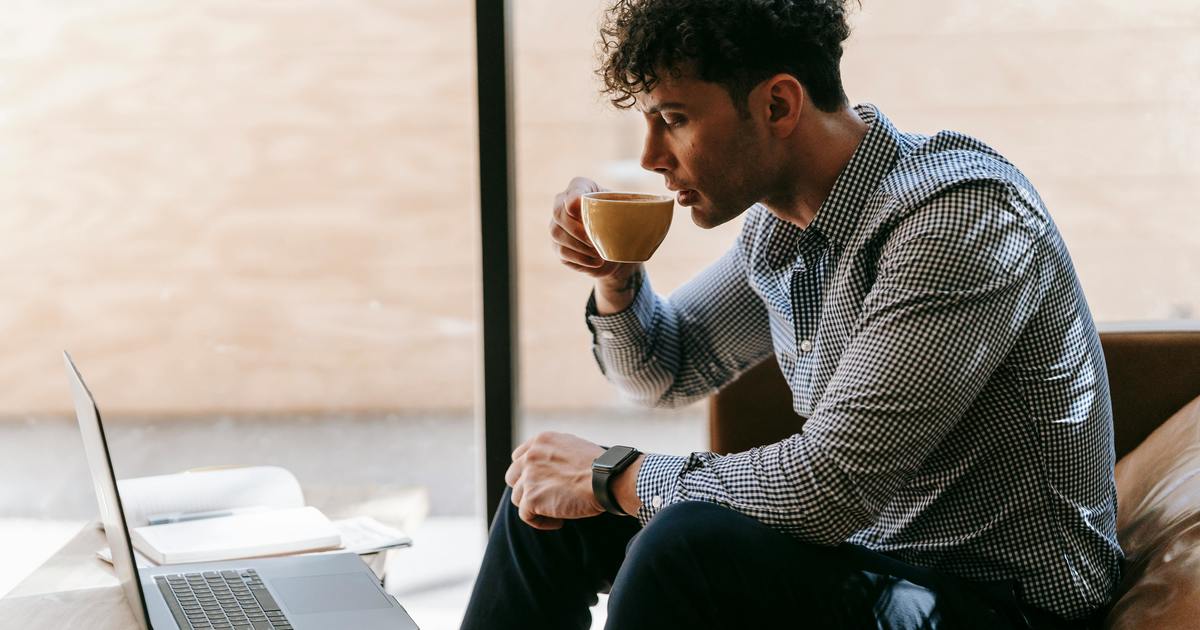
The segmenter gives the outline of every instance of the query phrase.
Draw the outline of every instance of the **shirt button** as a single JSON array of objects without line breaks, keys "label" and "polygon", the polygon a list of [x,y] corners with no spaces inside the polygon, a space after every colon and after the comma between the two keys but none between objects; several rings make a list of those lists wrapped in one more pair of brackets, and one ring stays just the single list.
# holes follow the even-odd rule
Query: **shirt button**
[{"label": "shirt button", "polygon": [[657,495],[652,497],[651,504],[654,509],[658,509],[662,507],[663,501],[662,497]]},{"label": "shirt button", "polygon": [[801,351],[806,352],[810,352],[812,349],[812,344],[810,340],[803,340],[800,346]]}]

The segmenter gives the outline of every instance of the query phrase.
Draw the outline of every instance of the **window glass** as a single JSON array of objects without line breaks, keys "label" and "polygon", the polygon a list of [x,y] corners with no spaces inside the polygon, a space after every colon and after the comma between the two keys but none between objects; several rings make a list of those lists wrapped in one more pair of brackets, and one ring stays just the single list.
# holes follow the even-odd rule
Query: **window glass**
[{"label": "window glass", "polygon": [[[70,350],[106,416],[119,478],[158,474],[214,465],[275,464],[294,472],[309,502],[333,517],[363,515],[414,530],[406,567],[422,559],[434,569],[422,576],[397,568],[388,585],[421,621],[461,615],[484,528],[477,488],[474,408],[476,375],[478,226],[473,4],[466,2],[248,2],[216,0],[202,3],[78,2],[27,3],[6,12],[0,27],[0,283],[4,352],[0,359],[0,518],[90,519],[96,511],[58,352]],[[437,568],[437,545],[448,551]]]}]

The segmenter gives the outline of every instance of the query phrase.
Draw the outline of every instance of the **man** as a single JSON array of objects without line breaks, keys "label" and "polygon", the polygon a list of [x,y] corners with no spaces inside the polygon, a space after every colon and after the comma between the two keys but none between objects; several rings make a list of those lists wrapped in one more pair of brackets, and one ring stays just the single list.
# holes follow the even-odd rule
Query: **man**
[{"label": "man", "polygon": [[678,406],[709,395],[773,352],[793,392],[795,411],[808,419],[802,432],[779,442],[729,456],[644,454],[561,434],[542,434],[518,447],[506,479],[512,490],[496,516],[464,628],[587,628],[597,593],[610,590],[608,627],[889,627],[1088,627],[1120,581],[1111,415],[1105,367],[1095,328],[1065,246],[1031,183],[1001,155],[975,139],[950,131],[927,137],[901,133],[872,105],[849,106],[840,81],[841,44],[849,34],[841,1],[820,0],[621,0],[608,11],[602,31],[602,76],[615,105],[639,109],[648,125],[641,165],[662,175],[699,227],[712,227],[744,214],[742,232],[731,250],[667,299],[654,294],[642,265],[601,261],[579,223],[579,196],[599,186],[579,177],[556,199],[550,236],[564,265],[597,279],[587,316],[600,368],[626,396],[649,405]]}]

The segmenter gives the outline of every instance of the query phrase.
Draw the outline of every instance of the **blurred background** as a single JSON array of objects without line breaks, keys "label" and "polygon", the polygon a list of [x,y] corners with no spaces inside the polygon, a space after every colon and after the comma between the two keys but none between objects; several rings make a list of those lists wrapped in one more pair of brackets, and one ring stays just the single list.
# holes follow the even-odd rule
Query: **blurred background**
[{"label": "blurred background", "polygon": [[[232,1],[4,0],[0,12],[0,506],[1,595],[97,514],[58,352],[70,349],[106,415],[119,478],[219,464],[278,464],[296,473],[310,503],[336,514],[372,509],[378,518],[411,527],[416,546],[401,553],[393,588],[424,629],[457,627],[478,560],[486,520],[478,487],[479,253],[474,3],[463,0]],[[852,14],[842,73],[851,102],[874,102],[903,130],[930,134],[948,128],[978,136],[1012,160],[1037,186],[1066,239],[1097,321],[1191,318],[1200,316],[1200,127],[1200,11],[1192,0],[1050,0],[865,2]],[[582,313],[591,282],[559,265],[546,236],[553,196],[578,174],[615,188],[662,192],[662,180],[639,170],[642,118],[609,107],[592,72],[600,3],[511,0],[518,221],[521,436],[551,429],[680,454],[707,447],[704,405],[651,412],[619,400],[594,366]],[[740,225],[702,232],[682,212],[649,268],[657,290],[668,293],[729,247]]]}]

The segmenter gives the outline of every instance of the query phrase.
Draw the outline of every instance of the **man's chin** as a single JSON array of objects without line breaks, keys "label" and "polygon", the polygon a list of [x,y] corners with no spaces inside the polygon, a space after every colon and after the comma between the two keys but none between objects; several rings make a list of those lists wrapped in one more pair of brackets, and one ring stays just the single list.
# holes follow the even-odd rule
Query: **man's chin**
[{"label": "man's chin", "polygon": [[742,214],[744,208],[730,210],[731,204],[719,204],[710,197],[694,190],[688,190],[686,198],[677,200],[681,205],[690,209],[692,221],[697,226],[703,229],[711,229],[726,223]]},{"label": "man's chin", "polygon": [[728,213],[720,212],[709,209],[702,205],[697,204],[690,207],[692,220],[695,225],[703,229],[711,229],[719,226],[727,222],[741,213]]}]

